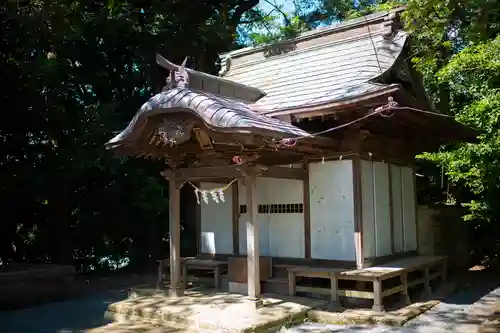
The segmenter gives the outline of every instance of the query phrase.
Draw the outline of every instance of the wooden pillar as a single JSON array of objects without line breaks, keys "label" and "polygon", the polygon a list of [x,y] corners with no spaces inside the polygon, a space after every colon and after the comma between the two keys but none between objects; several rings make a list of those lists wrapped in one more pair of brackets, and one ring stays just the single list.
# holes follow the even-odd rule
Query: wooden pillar
[{"label": "wooden pillar", "polygon": [[[169,176],[169,211],[170,215],[169,228],[170,263],[170,297],[179,297],[184,295],[183,285],[181,282],[181,269],[180,246],[180,190],[183,184],[183,183],[176,178],[175,172],[172,172]],[[187,277],[183,278],[187,280]]]},{"label": "wooden pillar", "polygon": [[259,228],[257,218],[258,209],[255,192],[256,186],[256,175],[248,172],[245,176],[246,186],[247,219],[246,223],[247,245],[247,274],[248,296],[255,298],[260,297],[260,276],[259,261],[260,257],[259,242]]},{"label": "wooden pillar", "polygon": [[393,199],[392,182],[392,178],[391,165],[393,164],[387,163],[388,167],[388,175],[389,197],[389,211],[390,227],[390,231],[391,237],[390,235],[391,247],[391,255],[395,255],[395,248],[394,241],[395,237],[394,224],[394,206]]},{"label": "wooden pillar", "polygon": [[304,162],[304,167],[306,175],[303,181],[303,198],[304,230],[304,239],[305,259],[311,259],[311,229],[310,206],[310,194],[309,189],[310,185],[309,178],[309,166],[308,161]]},{"label": "wooden pillar", "polygon": [[378,279],[377,279],[373,281],[374,299],[374,303],[372,308],[374,311],[383,312],[384,310],[383,302],[382,289],[382,281]]},{"label": "wooden pillar", "polygon": [[361,175],[361,160],[359,156],[354,156],[352,161],[353,185],[354,213],[354,232],[356,264],[358,270],[364,268],[363,238],[363,227],[362,210]]},{"label": "wooden pillar", "polygon": [[240,215],[239,192],[239,185],[237,180],[232,186],[232,224],[233,234],[232,232],[233,240],[233,255],[238,256],[239,254],[239,221]]}]

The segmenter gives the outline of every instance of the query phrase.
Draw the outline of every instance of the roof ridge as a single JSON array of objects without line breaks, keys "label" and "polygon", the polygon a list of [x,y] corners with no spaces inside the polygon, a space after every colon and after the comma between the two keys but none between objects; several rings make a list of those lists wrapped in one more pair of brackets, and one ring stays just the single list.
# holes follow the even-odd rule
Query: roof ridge
[{"label": "roof ridge", "polygon": [[405,6],[401,6],[391,10],[378,12],[345,21],[336,22],[326,27],[319,29],[318,28],[301,33],[297,37],[289,39],[266,44],[262,45],[246,47],[244,48],[226,52],[219,54],[219,57],[224,60],[225,59],[234,57],[238,57],[258,52],[263,51],[274,45],[285,43],[299,42],[310,39],[316,38],[325,35],[333,34],[337,32],[354,28],[354,27],[372,23],[388,16],[399,13],[405,9]]}]

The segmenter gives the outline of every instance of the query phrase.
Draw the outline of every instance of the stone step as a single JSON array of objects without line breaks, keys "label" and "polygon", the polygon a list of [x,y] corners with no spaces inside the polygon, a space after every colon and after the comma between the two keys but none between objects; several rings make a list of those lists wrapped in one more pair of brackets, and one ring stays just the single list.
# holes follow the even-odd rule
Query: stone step
[{"label": "stone step", "polygon": [[177,323],[167,322],[163,322],[160,326],[160,324],[138,320],[129,319],[125,320],[121,320],[93,329],[87,330],[86,333],[166,333],[170,332],[181,333],[203,333],[208,331],[200,329],[191,328]]},{"label": "stone step", "polygon": [[[261,333],[276,332],[283,326],[297,323],[305,320],[307,312],[313,308],[324,306],[325,301],[308,299],[299,297],[278,297],[274,295],[264,295],[257,300],[242,295],[210,290],[196,292],[187,290],[185,296],[177,298],[165,297],[161,294],[131,298],[109,305],[106,315],[106,319],[119,322],[125,322],[141,320],[154,324],[168,332],[173,327],[180,331],[182,329],[186,330],[186,326],[190,328],[192,332],[219,332],[224,331],[236,333],[254,332]],[[145,332],[156,332],[154,326],[146,326]],[[123,333],[134,332],[131,327]]]}]

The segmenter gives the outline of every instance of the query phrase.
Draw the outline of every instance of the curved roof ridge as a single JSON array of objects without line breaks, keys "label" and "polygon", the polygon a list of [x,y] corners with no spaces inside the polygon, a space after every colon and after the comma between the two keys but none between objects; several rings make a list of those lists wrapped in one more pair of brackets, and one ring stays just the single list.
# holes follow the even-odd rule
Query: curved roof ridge
[{"label": "curved roof ridge", "polygon": [[180,110],[191,113],[201,120],[210,129],[218,132],[229,133],[251,133],[278,138],[297,137],[313,137],[311,134],[285,121],[269,117],[254,109],[251,104],[247,104],[214,95],[192,90],[188,88],[175,88],[158,94],[149,99],[139,110],[124,130],[106,143],[107,149],[114,149],[139,138],[147,123],[149,117],[162,114],[166,115],[179,112]]}]

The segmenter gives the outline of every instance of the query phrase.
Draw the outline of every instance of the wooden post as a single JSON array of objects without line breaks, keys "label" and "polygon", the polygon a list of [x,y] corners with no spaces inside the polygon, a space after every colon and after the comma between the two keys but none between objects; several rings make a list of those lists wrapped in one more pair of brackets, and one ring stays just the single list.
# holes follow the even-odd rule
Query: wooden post
[{"label": "wooden post", "polygon": [[259,228],[257,218],[258,208],[255,194],[256,182],[256,178],[255,174],[250,172],[245,174],[246,186],[247,219],[246,223],[247,245],[247,274],[248,296],[255,298],[260,297],[260,278],[259,261],[260,257],[259,244]]},{"label": "wooden post", "polygon": [[354,156],[352,160],[353,186],[354,212],[354,232],[355,230],[354,236],[355,250],[356,266],[358,270],[364,268],[363,237],[363,229],[362,206],[362,200],[361,177],[361,160],[359,156]]},{"label": "wooden post", "polygon": [[306,175],[303,181],[303,198],[304,230],[304,255],[306,259],[311,259],[311,228],[310,205],[310,194],[309,189],[310,185],[309,178],[309,165],[307,161],[304,164],[304,168]]},{"label": "wooden post", "polygon": [[181,269],[180,246],[180,190],[183,184],[176,177],[175,172],[172,172],[169,176],[169,207],[170,211],[169,232],[170,260],[170,297],[178,297],[183,296],[184,292],[183,288],[183,284],[181,284]]},{"label": "wooden post", "polygon": [[338,284],[335,273],[331,273],[330,278],[331,287],[330,288],[330,300],[332,304],[333,305],[337,305],[339,299],[338,297],[338,293],[337,288],[338,290]]},{"label": "wooden post", "polygon": [[295,296],[296,292],[296,279],[295,272],[292,270],[288,270],[288,280],[289,296]]},{"label": "wooden post", "polygon": [[382,292],[382,281],[376,278],[373,282],[374,297],[374,301],[372,309],[375,311],[382,312],[384,311],[383,301]]},{"label": "wooden post", "polygon": [[403,272],[400,277],[400,281],[402,285],[403,289],[401,293],[402,295],[403,301],[405,305],[410,305],[411,303],[411,302],[408,291],[408,282],[407,275],[408,275],[406,271],[403,271]]},{"label": "wooden post", "polygon": [[430,270],[428,266],[425,266],[423,270],[424,280],[424,288],[422,294],[423,297],[426,298],[430,298],[432,293],[431,291],[430,280]]},{"label": "wooden post", "polygon": [[239,192],[239,185],[237,180],[232,186],[232,224],[233,234],[232,232],[233,238],[233,255],[238,256],[239,254],[239,221],[240,215]]}]

